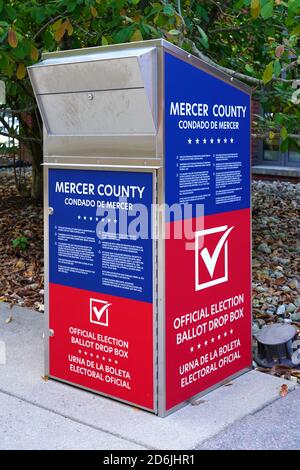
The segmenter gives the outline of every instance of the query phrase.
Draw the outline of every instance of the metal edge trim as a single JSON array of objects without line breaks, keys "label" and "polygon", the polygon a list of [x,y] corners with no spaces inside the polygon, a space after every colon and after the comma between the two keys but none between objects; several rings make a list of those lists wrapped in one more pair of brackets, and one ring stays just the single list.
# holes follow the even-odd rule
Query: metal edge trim
[{"label": "metal edge trim", "polygon": [[[121,163],[132,164],[141,162],[142,159],[145,165],[147,162],[156,164],[160,163],[160,158],[152,157],[154,158],[148,157],[144,157],[126,156],[122,157],[104,156],[99,156],[77,155],[76,156],[68,155],[63,156],[53,154],[53,155],[44,155],[45,164],[49,163],[50,164],[62,162],[65,160],[65,164],[74,164],[77,160],[81,160],[86,161],[86,164],[94,163],[98,164],[105,163],[110,163],[110,160],[114,162]],[[88,158],[91,161],[87,162]]]},{"label": "metal edge trim", "polygon": [[49,321],[49,274],[49,248],[48,237],[49,224],[48,217],[49,219],[48,208],[49,203],[48,198],[48,168],[44,167],[44,209],[43,207],[44,215],[44,329],[43,333],[44,335],[43,339],[44,345],[44,375],[48,377],[50,369],[49,358],[49,332],[50,328]]},{"label": "metal edge trim", "polygon": [[58,163],[54,162],[52,163],[43,163],[42,166],[46,167],[73,168],[80,168],[78,169],[87,168],[101,168],[102,170],[105,168],[114,169],[112,168],[119,169],[124,169],[131,170],[129,169],[142,170],[147,170],[159,169],[160,167],[161,166],[153,165],[129,165],[131,164],[125,165],[119,165],[113,164],[109,165],[109,163],[97,164],[77,163],[71,164],[73,163]]},{"label": "metal edge trim", "polygon": [[[158,329],[157,333],[158,353],[158,362],[157,366],[158,382],[158,415],[162,417],[165,412],[166,400],[166,349],[165,338],[166,334],[165,311],[165,235],[164,237],[165,226],[164,213],[160,209],[158,224],[158,257],[157,261],[158,277]],[[165,161],[165,145],[164,141],[165,127],[164,91],[164,53],[161,47],[158,56],[158,68],[159,72],[158,79],[159,107],[159,116],[160,124],[157,144],[159,149],[159,153]],[[164,181],[165,169],[162,165],[158,173],[158,204],[161,208],[165,202],[165,185]]]},{"label": "metal edge trim", "polygon": [[[153,338],[153,356],[152,360],[153,366],[153,404],[155,415],[158,411],[158,388],[157,365],[158,360],[157,339],[157,299],[158,295],[157,288],[157,266],[156,262],[157,258],[157,245],[155,236],[157,231],[157,222],[156,211],[154,212],[152,205],[150,215],[151,219],[152,253],[152,289],[153,293],[152,300],[152,320],[153,326],[152,330]],[[155,207],[157,207],[157,172],[155,169],[152,173],[152,201]]]},{"label": "metal edge trim", "polygon": [[[85,48],[79,49],[81,48],[64,51],[44,52],[42,55],[42,60],[45,60],[57,57],[71,57],[77,55],[81,55],[83,56],[91,53],[95,53],[105,51],[114,50],[133,49],[137,49],[147,47],[153,47],[162,46],[163,41],[162,37],[158,39],[154,39],[139,41],[132,42],[128,43],[112,44],[105,46],[98,46]],[[35,67],[35,65],[29,67]]]},{"label": "metal edge trim", "polygon": [[[250,304],[250,326],[249,326],[251,334],[251,340],[252,338],[252,324],[253,320],[252,303],[252,183],[253,179],[252,174],[252,149],[253,141],[251,136],[252,134],[252,111],[253,105],[251,96],[249,96],[250,113],[249,118],[249,137],[250,135],[249,142],[249,168],[250,182],[249,193],[250,204],[249,208],[250,228],[250,251],[249,255],[250,261],[249,259],[250,267],[250,284],[249,286],[250,296],[249,300]],[[252,341],[250,341],[250,350],[251,360],[253,361]]]}]

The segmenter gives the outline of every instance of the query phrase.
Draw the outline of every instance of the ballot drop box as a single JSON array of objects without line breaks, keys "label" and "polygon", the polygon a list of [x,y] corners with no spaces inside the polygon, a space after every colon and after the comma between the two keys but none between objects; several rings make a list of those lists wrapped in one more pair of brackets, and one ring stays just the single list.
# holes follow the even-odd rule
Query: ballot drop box
[{"label": "ballot drop box", "polygon": [[164,416],[251,368],[251,303],[250,162],[250,89],[243,84],[168,42],[159,39],[141,42],[43,54],[42,61],[28,69],[44,125],[45,315],[45,373],[50,377]]}]

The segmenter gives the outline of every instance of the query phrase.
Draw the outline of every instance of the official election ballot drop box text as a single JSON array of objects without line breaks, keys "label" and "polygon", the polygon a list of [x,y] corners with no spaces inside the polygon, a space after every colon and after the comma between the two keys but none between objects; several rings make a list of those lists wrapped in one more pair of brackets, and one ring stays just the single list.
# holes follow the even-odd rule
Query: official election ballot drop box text
[{"label": "official election ballot drop box text", "polygon": [[46,373],[51,377],[134,405],[164,416],[226,381],[251,368],[250,211],[250,93],[247,87],[170,43],[160,39],[150,41],[44,54],[41,62],[28,69],[44,124],[46,326],[45,353]]}]

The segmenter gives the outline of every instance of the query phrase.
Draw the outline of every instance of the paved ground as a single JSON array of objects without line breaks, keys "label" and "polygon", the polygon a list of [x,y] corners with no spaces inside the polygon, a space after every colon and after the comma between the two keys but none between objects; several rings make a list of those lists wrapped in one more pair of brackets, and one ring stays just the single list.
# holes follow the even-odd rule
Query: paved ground
[{"label": "paved ground", "polygon": [[276,401],[261,410],[250,415],[228,427],[217,435],[202,444],[198,449],[237,449],[241,450],[246,449],[282,449],[300,449],[300,389],[298,388],[287,395],[286,397]]},{"label": "paved ground", "polygon": [[[10,311],[7,303],[0,302],[0,449],[147,449],[258,448],[300,448],[300,389],[291,382],[287,382],[291,391],[287,397],[279,398],[279,390],[283,380],[252,371],[235,380],[231,386],[221,387],[203,398],[204,402],[197,406],[189,405],[169,417],[161,419],[150,414],[97,395],[51,380],[47,381],[42,380],[43,370],[43,349],[42,344],[43,316],[33,311],[18,307]],[[6,356],[5,364],[1,364],[1,352],[5,342]],[[5,320],[12,314],[12,321],[6,324]]]}]

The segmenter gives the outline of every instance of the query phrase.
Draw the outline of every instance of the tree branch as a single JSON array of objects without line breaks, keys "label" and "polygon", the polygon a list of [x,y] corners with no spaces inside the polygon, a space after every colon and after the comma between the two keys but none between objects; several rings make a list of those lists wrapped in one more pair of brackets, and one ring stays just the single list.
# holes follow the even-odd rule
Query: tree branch
[{"label": "tree branch", "polygon": [[37,108],[36,104],[35,106],[31,106],[23,109],[13,109],[0,107],[0,112],[4,113],[4,114],[6,113],[18,115],[25,113],[27,113],[33,111],[37,109]]},{"label": "tree branch", "polygon": [[[214,0],[210,0],[217,8],[222,15],[225,16],[233,18],[235,18],[234,16],[227,13],[225,13],[225,12],[220,5],[220,2]],[[225,0],[225,7],[226,9],[227,5],[226,3],[230,3],[232,2],[227,2]]]},{"label": "tree branch", "polygon": [[72,23],[77,29],[81,31],[88,36],[93,37],[91,38],[96,38],[99,34],[99,32],[95,32],[93,33],[87,30],[86,30],[80,26],[77,22],[73,20]]},{"label": "tree branch", "polygon": [[246,23],[242,25],[238,26],[233,26],[226,28],[221,28],[209,29],[210,34],[211,33],[228,32],[235,31],[239,31],[247,28],[250,26],[252,26],[252,20],[251,20]]},{"label": "tree branch", "polygon": [[56,21],[64,16],[65,15],[61,14],[53,18],[52,18],[40,28],[37,32],[33,37],[33,40],[35,40],[47,27],[56,22]]},{"label": "tree branch", "polygon": [[296,67],[299,65],[300,65],[298,61],[298,59],[297,59],[294,61],[289,63],[289,64],[282,68],[281,73],[283,73]]},{"label": "tree branch", "polygon": [[182,0],[177,0],[177,7],[178,13],[182,19],[181,1]]},{"label": "tree branch", "polygon": [[193,54],[205,62],[232,76],[232,77],[246,81],[250,84],[256,86],[260,86],[263,84],[262,80],[243,74],[240,73],[226,67],[221,66],[219,65],[207,56],[200,51],[192,40],[185,38],[185,42],[189,44],[191,46],[191,50]]},{"label": "tree branch", "polygon": [[0,135],[5,137],[15,139],[21,141],[33,142],[38,143],[42,143],[41,139],[34,138],[30,137],[21,136],[16,134],[11,133],[11,134],[6,133],[2,132],[0,132]]},{"label": "tree branch", "polygon": [[[205,62],[228,74],[232,77],[243,81],[253,86],[261,87],[265,86],[263,80],[253,77],[247,75],[236,71],[232,69],[222,66],[218,64],[211,59],[200,51],[192,40],[185,38],[184,41],[191,46],[191,50],[193,54]],[[269,84],[273,81],[274,82],[279,82],[288,84],[292,84],[295,80],[289,80],[273,76],[271,80],[267,83]],[[291,65],[289,63],[288,67]]]},{"label": "tree branch", "polygon": [[25,136],[21,136],[20,134],[16,134],[14,129],[11,127],[9,125],[4,118],[0,116],[0,122],[5,130],[7,131],[5,132],[0,131],[0,135],[4,136],[4,137],[16,139],[20,141],[25,141],[29,142],[42,143],[42,139],[39,139],[35,137]]}]

